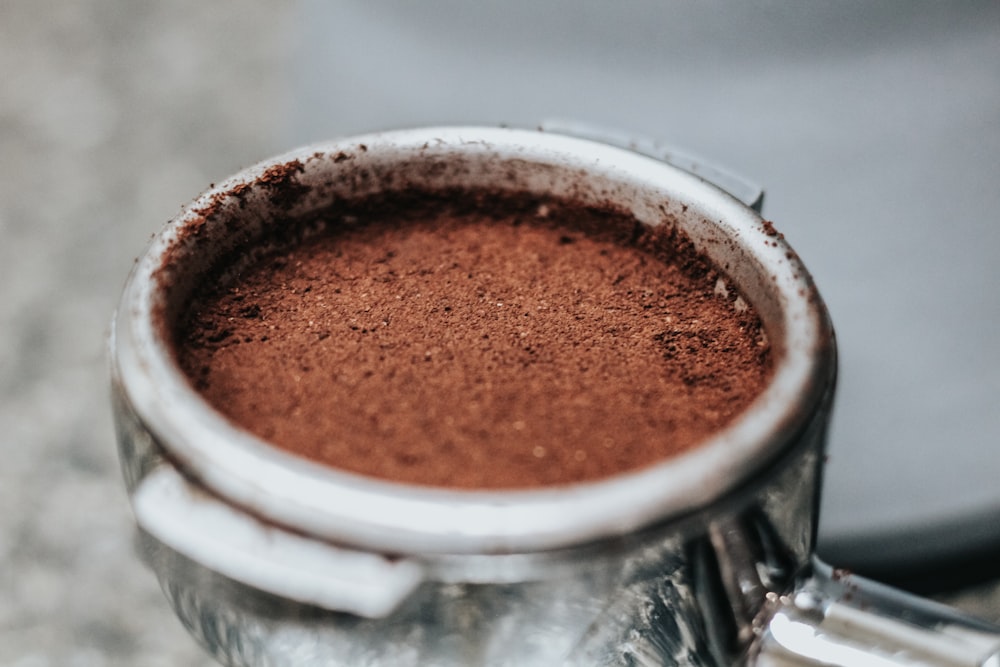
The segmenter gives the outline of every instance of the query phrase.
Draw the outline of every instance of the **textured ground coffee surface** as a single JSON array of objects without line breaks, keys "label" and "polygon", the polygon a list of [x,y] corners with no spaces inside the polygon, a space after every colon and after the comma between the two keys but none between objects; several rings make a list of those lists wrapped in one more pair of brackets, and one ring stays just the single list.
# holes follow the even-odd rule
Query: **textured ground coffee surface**
[{"label": "textured ground coffee surface", "polygon": [[671,233],[654,233],[625,214],[550,202],[494,201],[485,204],[471,200],[451,204],[397,205],[351,213],[349,225],[333,220],[327,233],[273,254],[200,298],[179,337],[182,366],[211,403],[240,425],[287,450],[330,465],[371,476],[427,485],[469,488],[523,488],[591,480],[642,467],[693,447],[733,418],[760,392],[768,376],[767,346],[757,318],[707,263]]}]

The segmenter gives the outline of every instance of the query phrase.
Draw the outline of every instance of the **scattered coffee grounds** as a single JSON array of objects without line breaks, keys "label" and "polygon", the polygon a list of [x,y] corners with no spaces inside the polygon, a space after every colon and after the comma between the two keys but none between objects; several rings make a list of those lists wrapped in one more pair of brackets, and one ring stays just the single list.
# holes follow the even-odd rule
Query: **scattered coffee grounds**
[{"label": "scattered coffee grounds", "polygon": [[467,489],[529,488],[594,480],[638,469],[695,447],[746,408],[769,379],[768,349],[759,319],[718,272],[667,225],[649,229],[622,212],[527,198],[449,193],[448,197],[411,194],[330,211],[301,228],[324,228],[307,236],[286,231],[268,254],[248,267],[221,267],[211,286],[195,296],[175,336],[179,364],[205,398],[235,423],[287,451],[347,471],[400,482]]}]

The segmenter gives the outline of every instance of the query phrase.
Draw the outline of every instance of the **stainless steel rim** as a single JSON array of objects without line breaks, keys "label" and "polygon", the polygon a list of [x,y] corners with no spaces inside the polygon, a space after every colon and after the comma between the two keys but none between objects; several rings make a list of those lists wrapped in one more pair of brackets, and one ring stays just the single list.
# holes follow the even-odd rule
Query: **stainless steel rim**
[{"label": "stainless steel rim", "polygon": [[[363,548],[400,553],[503,553],[558,548],[622,534],[703,507],[758,472],[784,448],[821,405],[832,378],[834,359],[832,333],[824,308],[808,273],[789,246],[754,212],[719,189],[673,167],[629,151],[579,139],[522,130],[491,128],[431,128],[378,134],[305,147],[251,167],[205,193],[168,224],[137,263],[125,287],[115,324],[113,358],[126,398],[149,431],[182,468],[219,496],[268,520],[311,535]],[[206,207],[249,183],[250,188],[269,168],[298,161],[304,165],[303,178],[323,179],[349,168],[335,158],[347,150],[357,154],[363,144],[363,160],[373,163],[401,158],[441,159],[449,156],[553,164],[565,179],[585,169],[603,183],[643,192],[672,206],[676,215],[699,222],[689,230],[708,254],[740,259],[728,268],[756,283],[755,291],[765,295],[769,335],[779,351],[774,381],[749,411],[703,446],[687,454],[643,470],[602,481],[543,490],[490,492],[440,490],[391,483],[349,474],[294,457],[233,426],[199,397],[176,367],[155,322],[155,307],[163,295],[155,274],[184,227],[199,219]]]}]

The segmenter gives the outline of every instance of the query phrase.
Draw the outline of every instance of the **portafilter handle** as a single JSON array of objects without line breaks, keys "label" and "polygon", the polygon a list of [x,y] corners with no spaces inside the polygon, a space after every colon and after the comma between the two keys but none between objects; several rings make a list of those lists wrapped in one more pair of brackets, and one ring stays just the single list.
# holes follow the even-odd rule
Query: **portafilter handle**
[{"label": "portafilter handle", "polygon": [[782,595],[771,593],[757,624],[756,633],[746,664],[751,667],[1000,667],[1000,629],[984,621],[963,615],[953,609],[829,566],[814,559],[811,570],[790,593]]}]

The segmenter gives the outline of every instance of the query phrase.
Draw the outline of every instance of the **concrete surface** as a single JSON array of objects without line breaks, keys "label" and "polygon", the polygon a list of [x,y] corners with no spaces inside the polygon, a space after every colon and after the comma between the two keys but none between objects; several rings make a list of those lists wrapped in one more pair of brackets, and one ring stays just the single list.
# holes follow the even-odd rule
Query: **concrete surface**
[{"label": "concrete surface", "polygon": [[91,2],[15,0],[0,4],[0,455],[0,665],[15,667],[193,666],[210,664],[174,619],[152,575],[133,556],[131,515],[119,476],[108,404],[104,346],[107,324],[131,263],[153,232],[206,185],[277,150],[290,39],[288,3],[255,1],[236,4],[194,2],[144,3],[110,0]]}]

